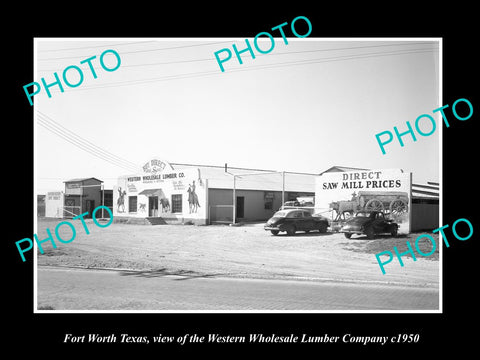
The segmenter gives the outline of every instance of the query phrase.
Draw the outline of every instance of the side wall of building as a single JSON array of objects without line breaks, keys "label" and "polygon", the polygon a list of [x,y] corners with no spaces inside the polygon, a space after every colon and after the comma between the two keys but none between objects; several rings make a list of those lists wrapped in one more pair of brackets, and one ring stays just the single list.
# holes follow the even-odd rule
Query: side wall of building
[{"label": "side wall of building", "polygon": [[413,201],[412,207],[411,226],[411,231],[414,232],[418,231],[431,230],[435,229],[439,227],[439,206],[438,201],[435,203],[418,203]]},{"label": "side wall of building", "polygon": [[[237,221],[264,221],[270,218],[282,205],[282,191],[244,190],[236,190],[237,204],[237,209],[236,213]],[[221,222],[232,222],[233,216],[233,190],[229,189],[209,189],[209,205],[210,223]],[[306,196],[313,196],[313,193],[301,193],[285,192],[284,196],[286,201],[294,199],[299,195]],[[243,217],[241,212],[242,202],[243,200]]]},{"label": "side wall of building", "polygon": [[87,217],[92,217],[93,210],[102,204],[101,189],[101,182],[98,180],[93,178],[91,179],[87,179],[76,181],[70,181],[65,183],[65,188],[64,217],[73,217],[82,213],[88,212]]},{"label": "side wall of building", "polygon": [[102,194],[101,189],[102,187],[100,182],[94,179],[88,179],[83,181],[83,185],[82,204],[82,211],[89,213],[87,217],[91,217],[94,209],[102,204],[102,200],[101,196]]}]

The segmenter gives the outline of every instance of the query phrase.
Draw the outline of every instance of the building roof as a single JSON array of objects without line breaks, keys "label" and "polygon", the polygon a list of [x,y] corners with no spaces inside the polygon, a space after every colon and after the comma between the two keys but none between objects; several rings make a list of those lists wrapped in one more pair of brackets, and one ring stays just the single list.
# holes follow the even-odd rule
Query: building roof
[{"label": "building roof", "polygon": [[320,173],[320,175],[331,172],[339,172],[356,171],[367,171],[371,169],[361,168],[348,167],[338,166],[334,166]]},{"label": "building roof", "polygon": [[[234,176],[235,175],[236,190],[243,190],[282,191],[283,185],[283,179],[282,172],[277,172],[273,170],[268,170],[228,167],[228,174],[223,166],[180,164],[171,163],[176,169],[185,168],[199,168],[201,177],[208,180],[208,187],[212,189],[232,189]],[[285,172],[285,191],[294,192],[315,192],[315,178],[318,174]]]},{"label": "building roof", "polygon": [[[368,171],[371,169],[339,166],[333,166],[319,174],[292,172],[284,172],[285,181],[284,185],[282,173],[274,170],[268,170],[233,167],[228,167],[225,173],[225,166],[206,165],[175,163],[171,163],[176,170],[183,168],[199,168],[201,178],[208,180],[208,187],[212,189],[232,189],[234,176],[236,189],[241,190],[282,191],[283,185],[285,191],[294,192],[306,192],[315,193],[315,180],[318,175],[331,172],[362,171]],[[420,198],[439,199],[439,187],[438,183],[428,182],[428,185],[412,184],[412,197]],[[77,182],[89,179],[101,180],[94,178],[84,178],[82,179],[74,179],[64,182]]]},{"label": "building roof", "polygon": [[77,182],[81,182],[92,179],[103,183],[103,181],[93,177],[88,177],[90,178],[77,178],[65,181],[64,182],[64,183]]},{"label": "building roof", "polygon": [[[420,199],[420,198],[425,199],[439,199],[439,186],[431,185],[426,185],[416,184],[412,183],[412,197]],[[433,184],[430,182],[428,182],[428,184]]]}]

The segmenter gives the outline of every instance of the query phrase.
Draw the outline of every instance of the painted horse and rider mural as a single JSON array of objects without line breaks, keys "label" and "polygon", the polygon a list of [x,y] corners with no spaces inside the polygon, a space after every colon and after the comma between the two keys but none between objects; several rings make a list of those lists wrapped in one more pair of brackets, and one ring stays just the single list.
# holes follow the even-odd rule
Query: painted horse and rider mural
[{"label": "painted horse and rider mural", "polygon": [[125,201],[125,197],[127,193],[124,189],[123,192],[121,187],[119,187],[118,190],[119,196],[117,200],[117,211],[120,213],[124,213],[125,211],[125,204],[124,206]]},{"label": "painted horse and rider mural", "polygon": [[170,212],[170,205],[169,201],[166,197],[162,197],[161,199],[160,197],[160,201],[162,208],[162,213],[166,212]]},{"label": "painted horse and rider mural", "polygon": [[187,191],[189,195],[188,194],[189,209],[189,213],[196,213],[198,209],[200,206],[198,199],[198,197],[195,191],[196,187],[194,179],[191,185],[190,183]]}]

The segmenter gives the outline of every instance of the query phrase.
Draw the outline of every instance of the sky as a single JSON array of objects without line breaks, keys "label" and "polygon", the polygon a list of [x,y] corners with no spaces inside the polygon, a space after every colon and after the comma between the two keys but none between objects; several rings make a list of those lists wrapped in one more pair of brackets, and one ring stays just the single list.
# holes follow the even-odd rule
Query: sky
[{"label": "sky", "polygon": [[[150,159],[156,157],[175,163],[213,165],[311,173],[319,173],[335,165],[341,166],[376,169],[399,168],[412,173],[414,183],[438,182],[440,178],[441,115],[431,112],[441,106],[441,52],[438,39],[358,39],[288,38],[287,45],[280,36],[269,54],[260,54],[251,42],[255,59],[247,52],[241,54],[243,64],[238,63],[231,44],[243,50],[246,46],[244,38],[163,39],[159,38],[58,39],[36,38],[35,82],[53,83],[55,71],[61,79],[65,68],[73,64],[82,70],[83,81],[75,88],[64,85],[64,93],[54,84],[49,98],[44,89],[34,97],[36,186],[38,194],[65,189],[63,181],[80,177],[95,177],[105,182],[105,188],[111,189],[120,175],[131,174]],[[383,155],[374,135],[398,127],[399,131],[407,131],[406,120],[414,126],[416,117],[429,113],[437,122],[437,130],[429,137],[417,136],[416,143],[408,135],[403,137],[406,146],[401,147],[396,139],[385,147],[387,153]],[[115,50],[122,60],[116,71],[105,71],[100,64],[100,54],[109,49]],[[225,48],[232,52],[232,58],[223,64],[225,71],[221,71],[213,53]],[[106,68],[113,68],[117,61],[111,52],[103,57]],[[73,84],[81,81],[75,69],[69,69],[66,78]],[[91,62],[98,78],[94,79],[87,63],[79,63],[95,55]],[[267,37],[257,44],[267,50],[271,44]],[[419,125],[426,133],[432,126],[426,122]]]}]

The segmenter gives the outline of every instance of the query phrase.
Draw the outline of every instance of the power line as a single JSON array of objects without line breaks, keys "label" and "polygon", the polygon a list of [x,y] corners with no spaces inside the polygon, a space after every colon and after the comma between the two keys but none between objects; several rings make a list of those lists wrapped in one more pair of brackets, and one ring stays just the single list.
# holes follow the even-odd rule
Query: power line
[{"label": "power line", "polygon": [[86,145],[80,141],[62,132],[56,128],[49,124],[42,119],[40,117],[38,123],[43,127],[61,137],[65,140],[78,147],[112,164],[123,168],[130,171],[136,171],[137,169],[133,167],[129,166],[122,162],[111,157],[110,157],[103,152],[92,147]]},{"label": "power line", "polygon": [[62,132],[74,137],[87,144],[87,145],[99,150],[103,152],[112,158],[116,160],[119,160],[123,162],[129,166],[136,167],[138,166],[134,163],[119,157],[112,153],[108,151],[101,148],[89,141],[77,134],[66,128],[48,116],[39,111],[36,112],[40,114],[40,115],[47,119],[47,122],[60,129]]},{"label": "power line", "polygon": [[93,155],[103,160],[108,162],[113,165],[120,167],[131,172],[136,172],[136,170],[134,170],[123,165],[119,163],[117,163],[108,158],[104,157],[101,153],[95,151],[68,137],[61,133],[57,130],[52,128],[44,123],[40,121],[39,120],[39,125],[54,133],[68,142]]},{"label": "power line", "polygon": [[[333,51],[342,50],[350,50],[354,49],[379,47],[388,46],[397,46],[397,44],[386,44],[381,45],[364,46],[354,47],[337,48],[323,49],[307,50],[286,52],[270,53],[269,56],[276,56],[289,55],[309,53],[316,52]],[[206,61],[211,61],[214,59],[211,57],[209,58],[196,59],[184,60],[179,60],[175,61],[161,62],[146,64],[137,64],[125,65],[122,67],[154,66],[152,65],[163,65],[181,63],[197,62]],[[414,44],[398,44],[399,45],[415,45],[432,44],[430,43],[418,43]],[[418,50],[416,49],[409,49],[412,50]]]},{"label": "power line", "polygon": [[[142,41],[134,42],[109,44],[97,45],[92,45],[83,47],[67,48],[55,49],[39,50],[38,52],[40,53],[47,52],[64,51],[77,50],[93,48],[111,46],[122,46],[136,44],[143,44],[153,42],[158,42],[156,41],[148,40],[150,41]],[[101,41],[99,40],[89,40],[92,41]]]},{"label": "power line", "polygon": [[[417,42],[415,43],[389,44],[371,45],[352,47],[335,48],[321,49],[309,50],[295,51],[272,53],[269,54],[269,57],[274,56],[278,56],[299,54],[330,51],[348,50],[360,49],[391,46],[398,46],[421,45],[436,45],[431,42]],[[185,60],[180,60],[163,62],[159,62],[143,64],[138,64],[122,65],[122,68],[132,67],[164,65],[184,63],[211,61],[214,59],[210,57],[210,58],[193,59]],[[54,70],[38,70],[41,71],[56,71]],[[434,48],[438,50],[438,47]],[[417,50],[415,49],[409,49],[412,50]]]},{"label": "power line", "polygon": [[[320,63],[324,63],[368,58],[386,56],[412,54],[416,54],[435,51],[438,49],[417,49],[413,50],[400,50],[388,52],[382,52],[362,54],[341,56],[325,58],[299,60],[287,62],[268,64],[230,69],[223,74],[219,70],[213,71],[208,71],[193,73],[178,74],[165,76],[157,78],[133,80],[124,81],[94,86],[86,86],[76,89],[76,91],[81,91],[112,87],[116,87],[145,84],[153,82],[157,82],[175,80],[214,75],[223,76],[231,73],[264,69],[268,69],[280,67],[300,65],[306,65]],[[54,91],[59,91],[55,89]]]},{"label": "power line", "polygon": [[127,160],[121,158],[104,149],[99,147],[87,140],[65,128],[46,115],[37,110],[37,118],[39,125],[54,133],[68,142],[93,155],[109,163],[133,172],[137,172],[139,167],[135,164]]},{"label": "power line", "polygon": [[137,172],[137,169],[132,169],[125,166],[119,163],[117,163],[103,156],[102,154],[95,151],[71,139],[60,133],[56,130],[41,122],[39,122],[39,125],[54,133],[68,142],[85,151],[109,163],[118,167],[120,167],[130,172]]},{"label": "power line", "polygon": [[[139,53],[148,52],[159,51],[176,49],[185,48],[195,47],[202,46],[213,45],[225,43],[228,41],[221,41],[223,42],[206,43],[190,45],[178,46],[174,47],[162,48],[152,49],[138,50],[123,52],[121,52],[122,55],[126,54]],[[38,61],[57,60],[68,59],[77,58],[80,56],[68,56],[66,57],[60,57],[52,58],[38,59]]]}]

